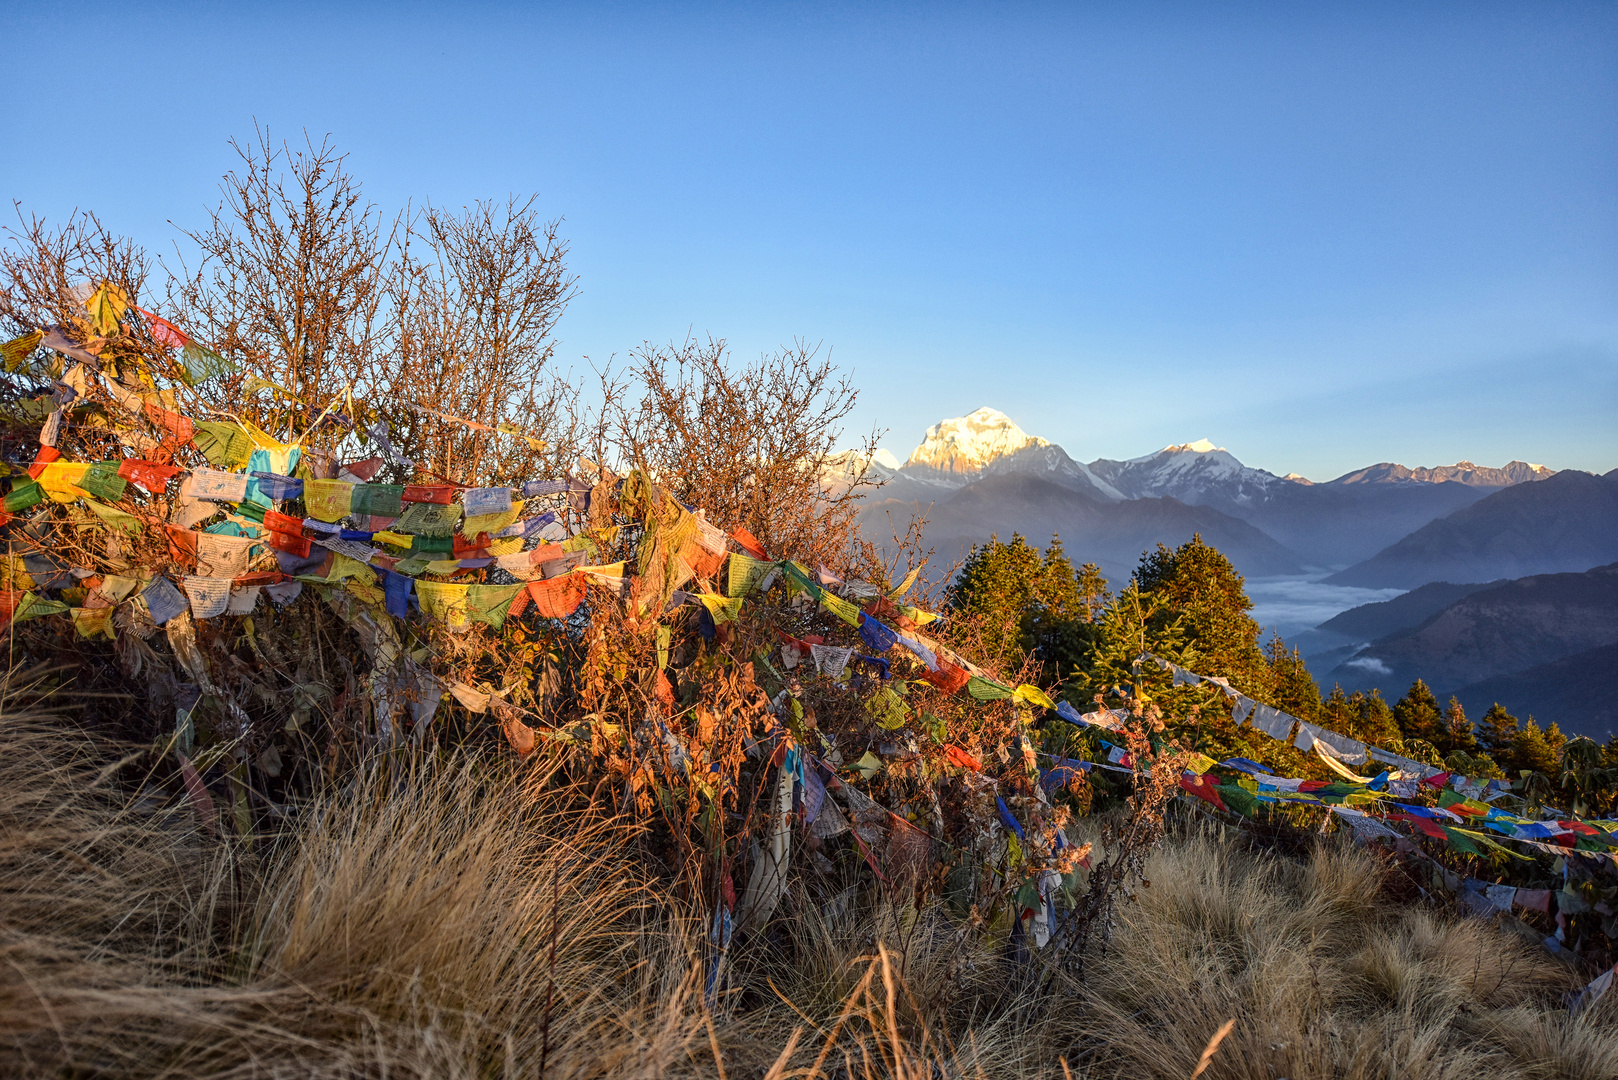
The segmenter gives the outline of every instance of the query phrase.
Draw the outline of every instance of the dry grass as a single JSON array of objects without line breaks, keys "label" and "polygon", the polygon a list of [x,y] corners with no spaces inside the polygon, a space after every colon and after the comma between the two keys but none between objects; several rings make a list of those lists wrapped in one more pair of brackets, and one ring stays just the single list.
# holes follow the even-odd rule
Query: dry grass
[{"label": "dry grass", "polygon": [[707,954],[699,918],[647,874],[633,830],[590,810],[551,774],[472,758],[381,762],[302,816],[302,825],[254,858],[229,841],[200,831],[188,807],[129,794],[134,764],[48,716],[0,715],[0,1075],[145,1077],[540,1076],[559,1077],[1012,1077],[1073,1076],[1191,1077],[1215,1031],[1234,1018],[1236,1027],[1211,1056],[1204,1077],[1609,1077],[1618,1074],[1614,1000],[1570,1021],[1560,998],[1580,976],[1483,922],[1381,901],[1384,869],[1367,853],[1326,845],[1304,863],[1255,853],[1230,837],[1184,835],[1160,851],[1109,952],[1092,962],[1088,990],[1011,957],[1000,941],[964,931],[941,911],[812,874],[800,880],[773,927],[735,953],[729,990],[707,1011],[701,994]]}]

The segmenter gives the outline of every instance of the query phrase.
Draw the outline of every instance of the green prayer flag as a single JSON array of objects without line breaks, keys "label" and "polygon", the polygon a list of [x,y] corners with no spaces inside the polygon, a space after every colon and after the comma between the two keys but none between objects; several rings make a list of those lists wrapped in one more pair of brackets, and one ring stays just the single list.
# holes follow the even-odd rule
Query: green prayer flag
[{"label": "green prayer flag", "polygon": [[508,610],[517,593],[527,587],[525,582],[508,585],[473,584],[469,587],[467,595],[467,613],[469,618],[486,623],[496,629],[502,628]]},{"label": "green prayer flag", "polygon": [[15,609],[12,618],[12,622],[22,622],[38,617],[54,614],[64,613],[70,610],[69,605],[61,602],[48,600],[31,591],[26,593]]},{"label": "green prayer flag", "polygon": [[16,513],[38,504],[44,497],[43,487],[32,479],[22,480],[13,480],[14,488],[0,502],[0,508],[9,513]]},{"label": "green prayer flag", "polygon": [[182,349],[181,364],[186,376],[187,383],[193,386],[212,377],[234,374],[238,366],[216,353],[194,342],[188,342]]},{"label": "green prayer flag", "polygon": [[1229,785],[1216,785],[1216,789],[1228,809],[1252,819],[1257,801],[1256,794],[1241,786],[1231,784]]},{"label": "green prayer flag", "polygon": [[977,701],[990,701],[1010,699],[1013,695],[1014,691],[1010,688],[983,677],[974,675],[968,680],[967,687],[968,693]]},{"label": "green prayer flag", "polygon": [[1487,854],[1483,849],[1478,847],[1471,837],[1461,830],[1456,829],[1443,825],[1439,825],[1446,835],[1451,849],[1461,853],[1483,857]]},{"label": "green prayer flag", "polygon": [[[462,508],[458,503],[446,505],[427,503],[410,503],[391,527],[391,531],[421,536],[442,537],[452,537],[462,514]],[[452,550],[452,548],[443,548],[435,550]]]},{"label": "green prayer flag", "polygon": [[351,499],[351,513],[387,517],[399,517],[403,512],[402,493],[404,488],[400,485],[372,484],[367,483],[355,485]]},{"label": "green prayer flag", "polygon": [[131,535],[139,535],[143,530],[143,525],[141,521],[127,512],[92,498],[86,498],[83,503],[109,527]]},{"label": "green prayer flag", "polygon": [[122,498],[129,482],[118,474],[119,462],[102,461],[91,464],[83,476],[76,482],[76,486],[93,495],[108,502],[115,502]]},{"label": "green prayer flag", "polygon": [[241,426],[233,422],[207,421],[196,421],[192,440],[212,466],[229,471],[242,470],[248,465],[253,448],[251,437]]}]

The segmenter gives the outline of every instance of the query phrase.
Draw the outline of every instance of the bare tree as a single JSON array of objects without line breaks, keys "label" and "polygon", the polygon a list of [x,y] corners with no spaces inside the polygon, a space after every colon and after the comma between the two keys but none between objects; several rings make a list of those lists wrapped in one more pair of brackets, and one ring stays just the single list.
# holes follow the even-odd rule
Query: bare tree
[{"label": "bare tree", "polygon": [[611,383],[606,394],[608,434],[625,463],[640,467],[682,501],[704,505],[717,525],[748,528],[770,552],[788,553],[804,561],[843,568],[862,555],[854,523],[860,494],[869,487],[864,464],[875,450],[878,432],[863,438],[852,475],[843,467],[834,486],[825,481],[842,435],[841,424],[857,403],[856,388],[816,347],[800,342],[748,365],[733,365],[724,340],[689,340],[662,348],[645,345],[632,353],[625,382]]},{"label": "bare tree", "polygon": [[[558,238],[558,223],[541,221],[531,196],[498,204],[482,201],[455,214],[430,205],[410,226],[407,246],[390,280],[390,302],[397,322],[392,351],[379,370],[378,390],[371,401],[399,448],[435,475],[459,482],[513,482],[566,468],[576,407],[576,392],[548,370],[555,353],[554,326],[574,293],[576,279],[565,270],[566,244]],[[446,414],[478,424],[471,427],[436,414]]]},{"label": "bare tree", "polygon": [[[390,261],[396,258],[402,219],[386,224],[328,139],[317,146],[306,136],[303,150],[274,144],[262,128],[254,145],[232,142],[242,167],[222,178],[223,199],[204,228],[184,232],[201,253],[195,270],[183,266],[169,281],[167,305],[190,332],[245,369],[243,375],[213,383],[203,395],[218,404],[230,403],[263,427],[302,432],[320,411],[350,388],[364,394],[376,387],[380,359],[390,351],[392,323],[384,315]],[[333,446],[347,431],[339,427],[310,437],[314,446]]]}]

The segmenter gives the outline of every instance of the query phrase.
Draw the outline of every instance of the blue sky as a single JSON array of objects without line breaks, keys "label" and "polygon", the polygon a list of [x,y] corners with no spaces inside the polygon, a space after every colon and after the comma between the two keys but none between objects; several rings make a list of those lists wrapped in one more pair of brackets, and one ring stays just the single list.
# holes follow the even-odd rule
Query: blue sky
[{"label": "blue sky", "polygon": [[378,203],[391,210],[410,198],[449,204],[531,190],[564,225],[582,292],[559,326],[560,356],[579,369],[642,342],[712,333],[751,355],[799,337],[822,342],[863,388],[856,425],[888,428],[884,444],[903,458],[931,422],[990,404],[1082,459],[1131,456],[1204,435],[1256,466],[1323,479],[1371,462],[1500,464],[1511,458],[1603,471],[1618,466],[1618,7],[1610,4],[890,5],[43,5],[5,18],[13,67],[0,117],[2,192],[51,217],[81,206],[156,250],[171,247],[175,224],[198,224],[232,158],[226,139],[251,136],[255,120],[287,138],[331,132]]}]

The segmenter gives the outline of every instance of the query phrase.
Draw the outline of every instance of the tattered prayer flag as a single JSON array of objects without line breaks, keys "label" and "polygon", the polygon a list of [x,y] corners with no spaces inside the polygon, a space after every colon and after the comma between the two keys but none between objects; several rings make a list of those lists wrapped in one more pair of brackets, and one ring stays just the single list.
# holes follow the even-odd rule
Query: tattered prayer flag
[{"label": "tattered prayer flag", "polygon": [[85,498],[85,505],[100,518],[105,525],[129,535],[137,535],[144,531],[142,522],[131,514],[92,498]]},{"label": "tattered prayer flag", "polygon": [[1221,796],[1216,783],[1209,776],[1182,773],[1179,779],[1179,783],[1182,788],[1222,810],[1228,809]]},{"label": "tattered prayer flag", "polygon": [[461,506],[457,504],[437,504],[420,502],[407,505],[402,514],[392,527],[395,532],[426,536],[447,538],[453,536],[461,516]]},{"label": "tattered prayer flag", "polygon": [[440,505],[452,504],[455,487],[451,485],[406,485],[402,492],[402,501],[409,503],[424,503]]},{"label": "tattered prayer flag", "polygon": [[724,624],[734,621],[739,614],[743,598],[739,596],[727,598],[705,593],[696,595],[696,599],[708,610],[716,624]]},{"label": "tattered prayer flag", "polygon": [[189,337],[174,324],[144,309],[136,307],[146,324],[148,333],[155,343],[164,348],[183,348],[189,341]]},{"label": "tattered prayer flag", "polygon": [[474,584],[469,589],[467,600],[467,612],[471,619],[483,622],[496,629],[502,628],[509,608],[515,596],[520,592],[526,592],[526,586],[522,584],[502,585]]},{"label": "tattered prayer flag", "polygon": [[181,469],[175,466],[159,464],[139,459],[129,458],[120,462],[118,466],[118,476],[135,483],[150,493],[159,495],[164,493],[169,479]]},{"label": "tattered prayer flag", "polygon": [[109,640],[115,640],[115,634],[111,622],[111,618],[116,608],[111,606],[97,608],[83,607],[71,609],[70,616],[80,637],[91,639],[103,636]]},{"label": "tattered prayer flag", "polygon": [[469,535],[500,533],[515,522],[522,509],[523,503],[517,500],[504,510],[491,513],[465,516],[461,526],[462,532]]},{"label": "tattered prayer flag", "polygon": [[970,677],[967,686],[968,693],[976,700],[981,701],[1005,700],[1013,697],[1014,693],[1013,689],[1004,685],[984,677],[975,675]]},{"label": "tattered prayer flag", "polygon": [[895,730],[903,726],[908,718],[908,711],[902,698],[889,687],[884,686],[865,703],[866,711],[875,718],[879,727],[890,730]]},{"label": "tattered prayer flag", "polygon": [[828,591],[822,590],[819,595],[820,603],[824,609],[854,627],[858,627],[863,617],[863,612],[852,603]]},{"label": "tattered prayer flag", "polygon": [[896,600],[905,595],[918,579],[921,567],[917,566],[911,569],[907,575],[899,585],[887,593],[889,600]]},{"label": "tattered prayer flag", "polygon": [[956,766],[974,771],[981,771],[982,765],[976,758],[959,747],[952,745],[947,745],[944,749],[945,756]]},{"label": "tattered prayer flag", "polygon": [[739,527],[732,532],[731,537],[750,555],[755,559],[767,561],[768,557],[760,542],[745,528]]},{"label": "tattered prayer flag", "polygon": [[97,336],[108,337],[116,335],[119,329],[119,322],[129,307],[127,295],[121,287],[104,281],[84,303],[90,315],[91,325]]},{"label": "tattered prayer flag", "polygon": [[763,578],[773,564],[738,553],[732,553],[729,562],[727,592],[730,597],[741,597],[751,591]]},{"label": "tattered prayer flag", "polygon": [[997,794],[996,799],[996,805],[1000,820],[1005,827],[1015,834],[1019,841],[1026,841],[1025,833],[1002,797]]},{"label": "tattered prayer flag", "polygon": [[194,424],[195,431],[189,437],[212,465],[225,470],[238,470],[248,467],[254,446],[251,436],[237,423],[218,421],[199,421]]},{"label": "tattered prayer flag", "polygon": [[1014,700],[1030,703],[1049,709],[1054,709],[1058,706],[1045,692],[1038,687],[1031,684],[1020,684],[1012,694]]},{"label": "tattered prayer flag", "polygon": [[861,638],[874,653],[883,654],[892,649],[897,643],[897,635],[889,628],[871,616],[861,613],[859,623],[859,630]]},{"label": "tattered prayer flag", "polygon": [[29,355],[38,347],[44,336],[43,331],[34,330],[12,339],[0,345],[0,359],[5,371],[14,373],[23,367]]},{"label": "tattered prayer flag", "polygon": [[416,593],[424,614],[447,625],[452,629],[464,628],[468,623],[467,598],[468,585],[424,581],[417,579],[415,583]]},{"label": "tattered prayer flag", "polygon": [[818,672],[835,680],[840,676],[853,652],[853,648],[842,648],[812,643],[811,650]]},{"label": "tattered prayer flag", "polygon": [[936,670],[930,670],[920,677],[948,694],[956,693],[967,686],[971,677],[969,671],[939,656]]},{"label": "tattered prayer flag", "polygon": [[237,365],[191,340],[182,347],[182,365],[186,373],[188,383],[194,386],[211,378],[235,373],[238,369]]},{"label": "tattered prayer flag", "polygon": [[354,485],[339,480],[309,480],[305,482],[304,503],[309,517],[323,522],[336,522],[349,515]]}]

